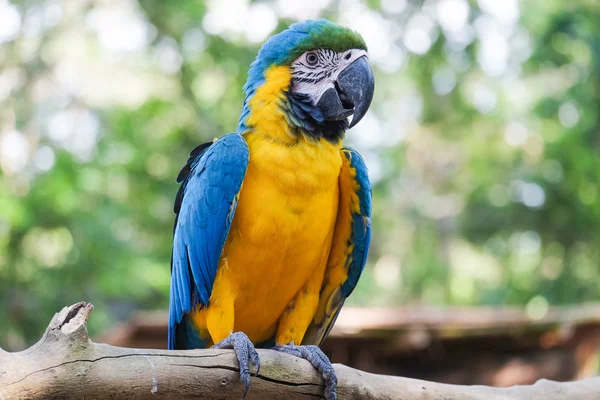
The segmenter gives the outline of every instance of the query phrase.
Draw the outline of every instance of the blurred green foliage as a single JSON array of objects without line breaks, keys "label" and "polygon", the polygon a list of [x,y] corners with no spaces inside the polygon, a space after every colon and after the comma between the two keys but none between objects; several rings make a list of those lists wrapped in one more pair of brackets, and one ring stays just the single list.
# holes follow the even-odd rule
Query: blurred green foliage
[{"label": "blurred green foliage", "polygon": [[402,303],[524,305],[534,315],[542,314],[548,305],[597,300],[600,289],[599,125],[600,93],[600,6],[594,1],[427,0],[422,2],[345,0],[306,2],[301,10],[288,1],[166,1],[34,0],[9,2],[0,0],[0,326],[0,347],[16,350],[37,339],[56,310],[79,300],[92,301],[97,308],[90,327],[95,333],[137,309],[166,309],[168,301],[169,267],[176,176],[193,146],[236,129],[246,72],[265,36],[286,26],[296,17],[323,16],[356,27],[367,38],[376,72],[377,91],[370,116],[348,135],[348,142],[364,154],[374,182],[374,235],[368,266],[350,304],[377,305]]}]

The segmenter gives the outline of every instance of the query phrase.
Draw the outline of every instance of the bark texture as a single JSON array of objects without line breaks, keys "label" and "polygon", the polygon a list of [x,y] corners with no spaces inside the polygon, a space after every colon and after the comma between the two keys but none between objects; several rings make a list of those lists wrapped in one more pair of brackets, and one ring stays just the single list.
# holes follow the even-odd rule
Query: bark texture
[{"label": "bark texture", "polygon": [[[239,381],[237,360],[231,350],[214,350],[173,351],[123,348],[94,343],[87,336],[86,322],[94,306],[81,302],[65,308],[55,315],[41,340],[30,348],[21,352],[11,353],[0,350],[0,400],[15,399],[179,399],[192,398],[215,399],[240,399],[243,387]],[[340,399],[463,400],[539,400],[576,399],[584,400],[600,398],[600,378],[564,383],[542,380],[533,385],[502,388],[450,385],[404,378],[370,374],[336,363],[335,367],[338,377],[338,394]],[[286,399],[323,398],[323,381],[307,361],[269,350],[259,350],[262,366],[259,375],[252,378],[248,399]]]}]

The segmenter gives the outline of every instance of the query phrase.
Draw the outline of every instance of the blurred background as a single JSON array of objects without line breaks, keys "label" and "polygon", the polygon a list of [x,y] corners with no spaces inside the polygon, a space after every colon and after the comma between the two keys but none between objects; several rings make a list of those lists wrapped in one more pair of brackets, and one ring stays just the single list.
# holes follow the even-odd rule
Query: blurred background
[{"label": "blurred background", "polygon": [[[594,0],[423,0],[206,0],[0,0],[0,348],[19,351],[39,339],[53,314],[65,306],[81,300],[93,302],[96,308],[89,324],[92,336],[106,334],[115,326],[163,325],[168,301],[175,178],[193,146],[235,129],[243,99],[241,89],[260,44],[293,21],[322,16],[358,30],[366,39],[377,82],[374,102],[363,122],[349,132],[346,142],[359,150],[367,162],[374,187],[373,239],[367,269],[347,305],[378,308],[379,315],[352,308],[341,318],[336,340],[351,343],[365,325],[394,337],[377,351],[407,354],[395,332],[420,325],[407,336],[423,353],[410,359],[411,366],[452,352],[444,340],[466,338],[475,329],[482,344],[509,355],[521,352],[506,346],[516,333],[499,331],[514,323],[522,333],[537,330],[527,349],[569,346],[574,361],[560,361],[558,368],[573,364],[580,375],[579,356],[597,353],[595,341],[582,350],[572,342],[582,324],[598,337],[600,282],[599,132],[600,82],[600,3]],[[598,372],[596,355],[585,360],[587,374]],[[369,369],[368,364],[356,364],[346,348],[337,359]]]}]

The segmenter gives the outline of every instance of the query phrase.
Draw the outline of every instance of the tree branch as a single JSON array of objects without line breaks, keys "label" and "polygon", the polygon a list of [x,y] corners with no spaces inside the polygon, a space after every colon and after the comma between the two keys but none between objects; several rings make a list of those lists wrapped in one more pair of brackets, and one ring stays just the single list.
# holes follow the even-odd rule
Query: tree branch
[{"label": "tree branch", "polygon": [[[0,399],[27,399],[133,398],[180,399],[194,397],[208,399],[239,399],[242,393],[237,362],[232,350],[205,350],[179,351],[132,349],[93,343],[87,336],[86,322],[94,306],[81,302],[63,309],[55,315],[40,341],[29,349],[16,353],[0,352]],[[576,398],[584,400],[597,398],[600,378],[593,378],[576,382],[564,383],[542,380],[531,386],[517,386],[509,388],[449,385],[411,379],[371,374],[337,364],[335,368],[338,376],[338,393],[340,399],[380,399],[431,400],[436,399],[497,400],[504,399],[551,400]],[[249,399],[280,399],[323,398],[323,381],[307,361],[269,350],[259,350],[262,363],[260,374],[252,379]]]}]

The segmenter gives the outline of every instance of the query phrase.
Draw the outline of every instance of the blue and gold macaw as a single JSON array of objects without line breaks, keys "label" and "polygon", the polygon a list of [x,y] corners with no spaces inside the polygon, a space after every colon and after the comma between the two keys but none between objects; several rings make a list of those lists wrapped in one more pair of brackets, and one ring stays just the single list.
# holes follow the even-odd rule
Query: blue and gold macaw
[{"label": "blue and gold macaw", "polygon": [[195,148],[177,179],[182,184],[176,198],[170,298],[169,349],[190,349],[207,347],[234,348],[239,362],[241,378],[248,390],[251,365],[260,366],[254,346],[271,347],[309,360],[325,377],[327,399],[336,399],[336,377],[330,362],[318,347],[327,336],[345,300],[353,291],[364,267],[370,240],[371,190],[364,161],[356,151],[341,145],[345,132],[363,117],[370,105],[374,90],[374,77],[368,61],[365,43],[360,34],[323,19],[297,23],[266,41],[252,64],[244,91],[246,95],[237,131]]}]

